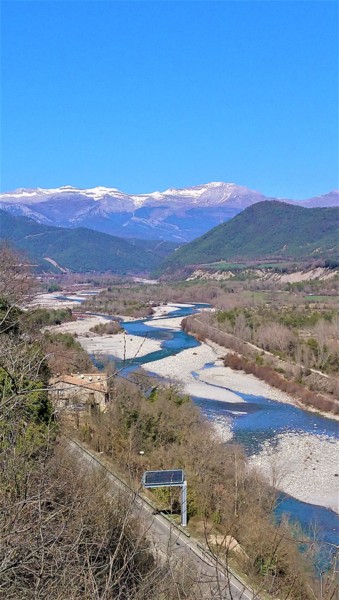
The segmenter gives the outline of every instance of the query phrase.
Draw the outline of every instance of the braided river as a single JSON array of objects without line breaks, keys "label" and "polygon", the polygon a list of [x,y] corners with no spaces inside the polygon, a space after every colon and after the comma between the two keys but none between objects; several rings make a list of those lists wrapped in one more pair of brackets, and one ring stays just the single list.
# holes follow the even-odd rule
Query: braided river
[{"label": "braided river", "polygon": [[[222,427],[230,428],[233,434],[233,441],[243,444],[249,457],[255,454],[268,442],[273,446],[281,434],[307,434],[313,437],[325,437],[333,441],[339,439],[339,422],[304,410],[293,405],[252,394],[246,394],[227,388],[239,398],[239,403],[217,400],[192,395],[192,399],[199,407],[206,418]],[[138,365],[151,372],[154,361],[162,361],[185,350],[198,348],[200,344],[195,337],[186,333],[179,328],[161,328],[161,321],[173,317],[183,317],[198,312],[207,305],[201,304],[176,308],[163,317],[158,317],[155,325],[150,318],[136,321],[123,322],[122,325],[128,334],[161,341],[161,348],[154,352],[124,362],[124,374]],[[333,510],[301,501],[282,492],[276,513],[278,518],[287,513],[292,521],[299,522],[304,531],[308,532],[315,528],[318,536],[330,545],[338,545],[338,516]],[[214,363],[206,363],[204,369],[213,369]],[[180,369],[175,372],[175,377],[180,383]],[[204,384],[219,389],[223,387],[218,384]]]},{"label": "braided river", "polygon": [[[166,369],[176,382],[181,383],[181,367],[186,360],[186,376],[187,374],[187,353],[191,353],[192,367],[188,366],[190,373],[190,383],[187,387],[187,377],[182,379],[183,386],[204,415],[221,434],[225,433],[225,441],[229,439],[243,445],[251,463],[266,448],[274,449],[283,437],[289,445],[289,439],[294,440],[287,453],[298,462],[300,445],[307,443],[310,447],[308,469],[313,469],[320,478],[321,484],[317,484],[318,490],[314,490],[315,498],[322,498],[322,494],[329,488],[333,491],[333,475],[339,482],[339,465],[334,467],[335,473],[321,472],[324,463],[318,465],[313,446],[323,442],[333,452],[339,439],[339,425],[338,421],[298,408],[294,404],[276,400],[259,394],[256,390],[252,393],[239,392],[230,385],[222,384],[217,377],[212,378],[218,364],[220,369],[224,369],[216,354],[199,368],[199,373],[194,370],[194,356],[205,349],[212,351],[205,342],[201,343],[194,337],[181,330],[180,323],[184,317],[205,310],[209,305],[195,303],[191,305],[174,304],[166,310],[163,316],[159,315],[145,319],[121,321],[127,339],[131,336],[145,340],[153,341],[152,351],[137,353],[131,358],[122,358],[109,353],[106,358],[114,360],[121,377],[128,377],[129,373],[140,367],[161,380],[168,380]],[[280,492],[276,514],[277,520],[286,514],[291,521],[297,522],[307,534],[315,533],[318,539],[324,542],[322,555],[318,562],[319,572],[326,566],[328,552],[333,554],[338,545],[338,516],[335,511],[322,505],[322,501],[314,503],[304,501],[284,492]],[[299,463],[297,487],[303,487],[309,477]],[[332,495],[331,506],[338,506],[338,495],[335,491]],[[98,358],[93,356],[94,361],[99,367]],[[175,358],[178,366],[173,368]],[[68,300],[64,296],[59,300]]]}]

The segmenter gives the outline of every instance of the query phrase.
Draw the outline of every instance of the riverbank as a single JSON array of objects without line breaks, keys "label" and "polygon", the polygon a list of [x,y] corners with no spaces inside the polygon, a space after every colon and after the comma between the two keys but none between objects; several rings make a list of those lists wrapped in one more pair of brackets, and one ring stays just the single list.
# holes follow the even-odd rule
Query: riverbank
[{"label": "riverbank", "polygon": [[338,457],[339,453],[339,441],[325,436],[320,436],[298,433],[285,433],[277,436],[274,442],[265,442],[260,453],[249,458],[249,464],[263,474],[269,483],[278,489],[304,502],[323,506],[339,513],[339,491],[338,487],[339,475]]},{"label": "riverbank", "polygon": [[[191,315],[184,319],[181,325],[185,332],[204,340],[208,339],[222,345],[224,349],[224,365],[229,367],[233,370],[253,375],[270,386],[292,396],[295,400],[295,405],[306,410],[314,411],[332,418],[339,415],[339,402],[336,397],[335,391],[339,381],[334,375],[330,376],[313,368],[307,370],[302,365],[287,359],[283,360],[274,354],[240,338],[233,334],[222,331],[217,327],[211,325],[204,319],[204,315]],[[268,357],[268,361],[262,357]],[[331,359],[335,360],[335,354]]]},{"label": "riverbank", "polygon": [[217,357],[214,350],[206,344],[201,344],[200,346],[193,348],[186,349],[175,355],[169,356],[161,360],[147,363],[147,370],[155,374],[176,384],[181,387],[183,392],[194,396],[201,397],[222,402],[231,402],[236,403],[244,401],[229,389],[224,389],[212,384],[200,381],[200,371],[204,368],[204,364],[216,361]]},{"label": "riverbank", "polygon": [[59,309],[60,307],[65,308],[75,308],[81,304],[85,300],[90,296],[101,291],[101,289],[85,289],[87,290],[80,291],[76,293],[67,294],[64,299],[60,300],[60,296],[63,297],[64,292],[61,291],[57,292],[47,292],[36,295],[34,299],[27,305],[27,308],[34,309],[34,308]]},{"label": "riverbank", "polygon": [[[295,433],[280,434],[271,442],[265,442],[262,450],[248,460],[250,465],[257,469],[278,489],[304,502],[322,506],[338,512],[338,469],[339,441],[322,435]],[[296,405],[295,398],[271,386],[252,375],[230,369],[224,366],[221,358],[225,352],[224,348],[210,341],[205,341],[197,348],[185,350],[174,356],[147,364],[147,369],[159,376],[173,380],[182,385],[185,392],[196,397],[230,403],[237,403],[237,414],[239,414],[239,404],[244,403],[244,413],[247,405],[238,393],[264,397],[276,401]],[[231,422],[223,416],[213,423],[216,435],[224,441],[229,441],[232,437]],[[169,318],[161,320],[161,327],[173,329],[179,327],[180,318]],[[149,321],[148,326],[160,326]]]},{"label": "riverbank", "polygon": [[[278,434],[271,442],[265,442],[261,451],[249,458],[249,464],[260,471],[274,487],[304,502],[329,508],[338,512],[339,478],[338,458],[339,454],[339,441],[323,435],[296,433]],[[182,386],[184,392],[199,398],[237,404],[235,414],[239,415],[239,404],[243,404],[246,414],[246,403],[236,392],[257,396],[262,396],[276,401],[294,403],[292,398],[250,375],[232,370],[223,366],[216,349],[203,342],[198,348],[185,350],[177,355],[147,364],[147,369],[156,375],[176,381]],[[230,420],[222,416],[212,423],[217,436],[225,442],[232,439],[232,426]],[[206,363],[214,363],[213,367],[205,369]],[[229,406],[231,415],[233,409]]]},{"label": "riverbank", "polygon": [[[197,347],[189,348],[160,360],[147,363],[147,370],[161,377],[175,382],[185,393],[196,397],[228,404],[227,409],[230,416],[220,415],[212,421],[216,436],[226,442],[232,438],[232,411],[235,416],[246,412],[247,404],[239,394],[258,396],[295,406],[295,400],[291,397],[251,375],[225,367],[221,358],[225,354],[225,349],[212,342],[203,342]],[[266,442],[258,453],[249,459],[251,466],[258,469],[272,483],[279,489],[302,501],[338,510],[336,505],[338,496],[336,470],[339,442],[328,438],[324,435],[297,433],[278,434],[270,443]],[[161,340],[153,340],[130,334],[119,334],[111,336],[99,336],[88,330],[95,325],[109,320],[103,316],[85,318],[54,327],[55,331],[76,333],[80,343],[89,353],[110,354],[122,359],[130,359],[137,356],[141,357],[161,348]],[[145,322],[146,326],[179,331],[182,317],[171,317],[166,315],[179,307],[176,303],[157,307],[153,318]]]},{"label": "riverbank", "polygon": [[[225,349],[211,341],[201,342],[199,347],[182,351],[179,355],[175,355],[152,363],[148,363],[147,368],[161,376],[171,379],[180,373],[180,380],[185,382],[185,391],[196,396],[217,400],[243,402],[239,396],[235,396],[234,392],[263,396],[273,400],[295,404],[295,400],[287,394],[271,386],[252,375],[230,369],[224,366],[222,358],[225,353]],[[161,322],[155,322],[156,318],[145,322],[148,327],[160,327],[166,329],[180,329],[182,317],[172,317],[167,318],[161,318]],[[206,363],[210,365],[206,370]],[[217,388],[223,389],[217,392]]]},{"label": "riverbank", "polygon": [[94,333],[90,329],[99,324],[111,322],[108,318],[103,316],[89,316],[78,320],[50,327],[48,327],[49,330],[60,333],[70,333],[76,336],[78,341],[81,345],[90,355],[101,356],[111,355],[122,360],[130,360],[134,358],[141,357],[160,349],[160,341],[144,338],[134,335],[130,335],[125,332],[112,335],[102,335]]}]

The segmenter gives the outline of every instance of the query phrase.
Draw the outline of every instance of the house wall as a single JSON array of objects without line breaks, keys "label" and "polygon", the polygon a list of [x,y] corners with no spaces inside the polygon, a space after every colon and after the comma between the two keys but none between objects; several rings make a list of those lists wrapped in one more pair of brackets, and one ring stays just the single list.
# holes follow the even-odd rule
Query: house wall
[{"label": "house wall", "polygon": [[106,407],[107,394],[105,392],[91,389],[81,386],[70,384],[66,382],[60,381],[54,384],[51,393],[51,398],[54,405],[57,410],[68,408],[87,409],[91,406],[97,406],[103,411]]}]

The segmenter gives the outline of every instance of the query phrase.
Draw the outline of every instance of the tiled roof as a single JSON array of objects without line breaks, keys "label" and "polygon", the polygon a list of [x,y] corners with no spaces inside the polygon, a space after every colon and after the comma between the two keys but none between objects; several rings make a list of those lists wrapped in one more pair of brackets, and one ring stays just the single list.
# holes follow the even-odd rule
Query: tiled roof
[{"label": "tiled roof", "polygon": [[91,374],[80,374],[60,375],[51,379],[50,381],[50,385],[54,385],[58,383],[63,383],[85,388],[104,393],[108,392],[107,391],[107,380],[97,373]]}]

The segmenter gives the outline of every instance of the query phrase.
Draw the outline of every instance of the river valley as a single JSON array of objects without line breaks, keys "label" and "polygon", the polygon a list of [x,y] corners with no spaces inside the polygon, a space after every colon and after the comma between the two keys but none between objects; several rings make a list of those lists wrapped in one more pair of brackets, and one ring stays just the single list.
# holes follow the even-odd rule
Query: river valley
[{"label": "river valley", "polygon": [[[126,333],[113,336],[99,336],[89,332],[88,316],[84,320],[57,326],[58,330],[78,331],[78,340],[97,362],[106,357],[115,360],[117,369],[124,375],[141,366],[149,372],[166,380],[171,379],[178,383],[185,392],[189,393],[206,418],[212,422],[216,432],[225,442],[231,439],[244,445],[251,465],[260,470],[282,493],[276,515],[288,514],[292,520],[298,521],[306,532],[316,527],[318,537],[330,544],[338,545],[337,529],[338,491],[339,472],[337,462],[339,443],[338,421],[296,408],[290,397],[251,376],[232,371],[224,367],[220,358],[225,350],[205,343],[201,343],[181,330],[180,323],[183,317],[207,307],[200,304],[188,305],[170,304],[158,308],[152,318],[121,322]],[[107,321],[109,317],[92,315],[92,319]]]}]

